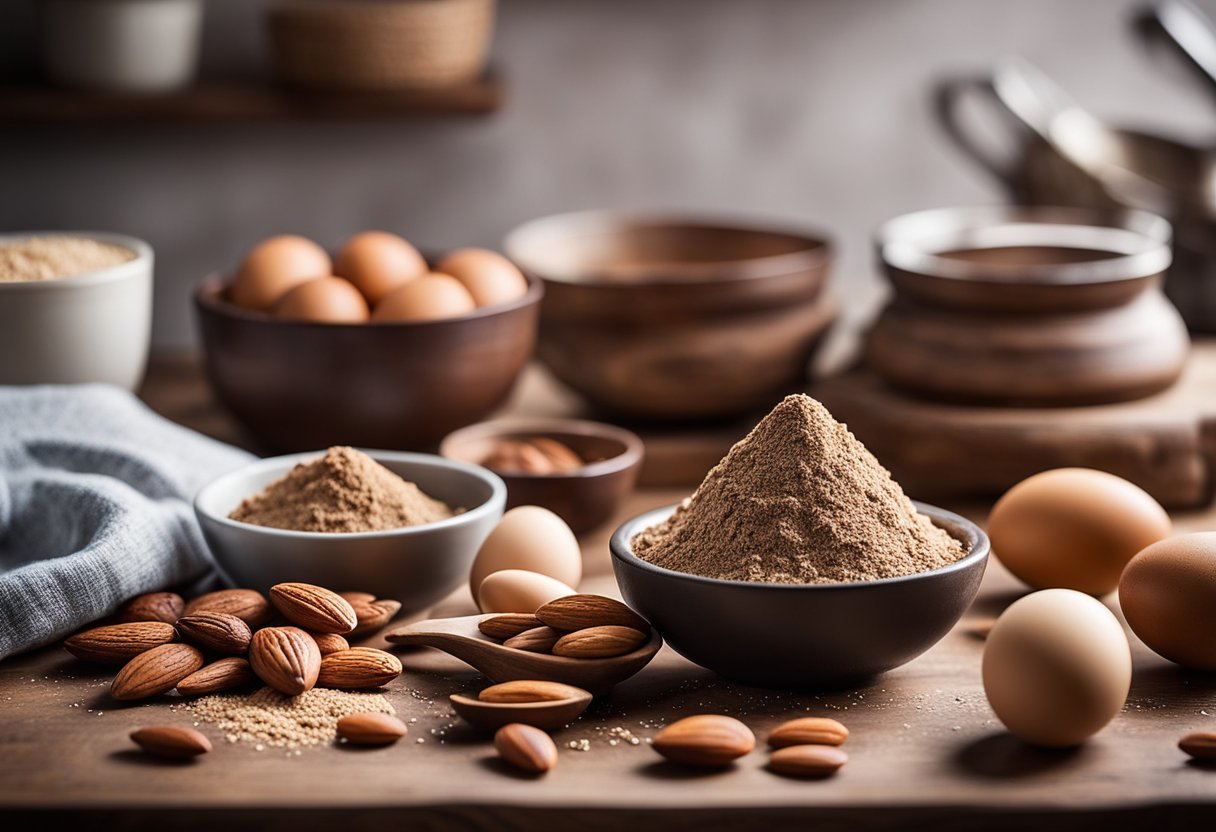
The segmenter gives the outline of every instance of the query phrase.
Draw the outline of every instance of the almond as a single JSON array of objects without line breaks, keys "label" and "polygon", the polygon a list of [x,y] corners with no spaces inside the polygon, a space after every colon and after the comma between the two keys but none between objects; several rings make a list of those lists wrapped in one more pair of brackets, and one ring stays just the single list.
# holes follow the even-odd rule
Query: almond
[{"label": "almond", "polygon": [[175,759],[191,758],[212,751],[212,746],[209,740],[197,730],[183,726],[161,725],[141,728],[132,732],[129,737],[147,753],[157,756]]},{"label": "almond", "polygon": [[311,689],[316,684],[321,664],[321,656],[316,641],[306,632],[295,627],[270,627],[255,631],[250,645],[249,660],[252,670],[267,685],[285,694],[294,696]]},{"label": "almond", "polygon": [[516,613],[510,613],[491,616],[482,619],[478,624],[479,631],[490,638],[500,641],[504,641],[531,629],[543,626],[539,619],[534,614]]},{"label": "almond", "polygon": [[154,592],[137,596],[129,600],[120,607],[116,615],[116,620],[123,623],[151,621],[157,621],[172,624],[183,614],[185,603],[181,596],[172,592]]},{"label": "almond", "polygon": [[523,632],[502,642],[504,646],[529,652],[544,653],[551,652],[554,646],[563,635],[561,632],[546,626],[540,626]]},{"label": "almond", "polygon": [[340,592],[339,595],[353,605],[359,602],[372,602],[376,600],[376,595],[366,592]]},{"label": "almond", "polygon": [[393,743],[407,735],[409,729],[401,720],[394,716],[382,713],[357,713],[340,718],[337,723],[336,729],[339,736],[354,744],[361,745],[385,745]]},{"label": "almond", "polygon": [[588,594],[578,594],[558,598],[537,609],[536,615],[543,623],[556,629],[572,631],[595,627],[612,625],[631,628],[649,634],[650,628],[649,623],[622,602],[604,596]]},{"label": "almond", "polygon": [[341,634],[352,632],[358,623],[355,612],[350,602],[328,589],[307,583],[281,583],[270,588],[271,601],[281,614],[292,623],[316,632]]},{"label": "almond", "polygon": [[563,635],[553,646],[552,651],[554,655],[572,658],[606,658],[624,655],[633,651],[645,644],[649,639],[648,634],[626,626],[608,625],[587,628]]},{"label": "almond", "polygon": [[221,654],[240,655],[247,652],[252,635],[249,625],[236,616],[226,613],[202,611],[183,616],[179,619],[176,626],[184,641],[190,642],[204,649]]},{"label": "almond", "polygon": [[845,726],[836,720],[828,718],[806,717],[788,721],[776,727],[768,736],[768,745],[773,748],[780,748],[797,745],[823,745],[840,746],[848,739],[849,731]]},{"label": "almond", "polygon": [[1200,731],[1187,734],[1179,740],[1178,747],[1193,758],[1200,760],[1216,760],[1216,732],[1206,731]]},{"label": "almond", "polygon": [[174,688],[178,683],[203,666],[204,660],[200,651],[193,646],[177,643],[161,645],[136,656],[121,669],[111,683],[110,693],[113,698],[122,701],[138,700],[162,694]]},{"label": "almond", "polygon": [[190,697],[200,696],[247,686],[253,683],[257,678],[245,658],[235,657],[227,657],[208,664],[178,682],[176,688],[179,694]]},{"label": "almond", "polygon": [[516,680],[493,685],[482,690],[478,697],[479,701],[494,703],[523,703],[557,701],[563,701],[584,696],[588,693],[580,688],[556,682],[535,680]]},{"label": "almond", "polygon": [[335,634],[314,634],[312,636],[316,642],[322,657],[338,651],[351,649],[348,641],[342,636]]},{"label": "almond", "polygon": [[389,599],[379,599],[381,600],[352,602],[352,608],[356,611],[357,625],[349,635],[355,638],[378,631],[390,623],[400,610],[401,606],[400,602]]},{"label": "almond", "polygon": [[731,717],[719,715],[698,715],[685,718],[669,725],[653,738],[653,745],[655,750],[670,761],[686,765],[706,767],[722,767],[751,752],[755,745],[755,737],[751,730],[740,721]]},{"label": "almond", "polygon": [[96,663],[121,665],[140,654],[161,645],[177,641],[178,635],[172,624],[158,621],[145,621],[107,625],[90,629],[71,636],[64,643],[65,649],[77,658]]},{"label": "almond", "polygon": [[557,764],[557,749],[552,739],[543,731],[532,726],[519,723],[510,723],[500,728],[495,734],[494,745],[500,756],[512,766],[529,773],[542,774],[552,769]]},{"label": "almond", "polygon": [[820,778],[832,775],[848,761],[848,754],[840,748],[832,745],[807,744],[782,747],[773,752],[768,765],[769,770],[786,776],[808,778]]},{"label": "almond", "polygon": [[268,623],[272,615],[272,609],[266,598],[258,591],[247,589],[226,589],[205,594],[187,603],[183,615],[188,615],[198,612],[220,612],[233,615],[243,620],[253,629]]},{"label": "almond", "polygon": [[351,689],[363,689],[381,687],[399,676],[403,669],[400,660],[393,654],[374,648],[357,647],[329,654],[322,659],[317,682],[321,687]]}]

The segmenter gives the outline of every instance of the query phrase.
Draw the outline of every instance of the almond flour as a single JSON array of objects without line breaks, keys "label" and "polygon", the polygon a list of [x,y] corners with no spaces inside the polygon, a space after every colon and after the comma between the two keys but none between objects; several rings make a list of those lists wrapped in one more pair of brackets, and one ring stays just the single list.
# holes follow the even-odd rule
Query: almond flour
[{"label": "almond flour", "polygon": [[86,274],[119,265],[135,258],[136,254],[128,248],[81,237],[47,235],[27,238],[0,244],[0,282],[26,282],[50,280]]},{"label": "almond flour", "polygon": [[316,688],[294,697],[285,695],[267,687],[248,694],[225,694],[208,696],[177,706],[190,712],[200,720],[214,724],[223,732],[230,743],[243,742],[257,746],[284,747],[291,749],[331,742],[336,738],[338,720],[351,714],[372,713],[395,714],[395,710],[385,697],[376,693],[362,693]]}]

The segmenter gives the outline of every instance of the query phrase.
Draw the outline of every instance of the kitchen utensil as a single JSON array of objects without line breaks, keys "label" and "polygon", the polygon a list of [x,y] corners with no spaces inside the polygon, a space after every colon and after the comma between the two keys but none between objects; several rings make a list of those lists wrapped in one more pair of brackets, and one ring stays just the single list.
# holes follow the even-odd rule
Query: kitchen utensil
[{"label": "kitchen utensil", "polygon": [[546,730],[558,729],[572,722],[580,716],[592,702],[593,696],[589,691],[578,696],[563,700],[511,703],[485,702],[473,697],[456,694],[450,695],[449,700],[455,712],[473,726],[485,731],[494,731],[506,724],[522,723]]},{"label": "kitchen utensil", "polygon": [[1216,28],[1211,19],[1189,0],[1163,0],[1147,7],[1136,19],[1139,31],[1144,35],[1164,43],[1179,55],[1211,92],[1216,93]]}]

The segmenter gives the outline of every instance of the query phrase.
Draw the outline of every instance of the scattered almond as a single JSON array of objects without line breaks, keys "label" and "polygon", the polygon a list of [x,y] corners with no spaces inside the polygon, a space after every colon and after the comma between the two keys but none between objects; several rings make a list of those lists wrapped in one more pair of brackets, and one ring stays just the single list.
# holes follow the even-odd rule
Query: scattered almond
[{"label": "scattered almond", "polygon": [[132,658],[118,673],[111,684],[110,693],[113,698],[122,701],[138,700],[162,694],[174,688],[178,683],[203,666],[204,662],[201,652],[193,646],[179,643],[169,643],[155,647]]},{"label": "scattered almond", "polygon": [[267,627],[254,632],[250,647],[249,660],[252,669],[265,684],[285,694],[294,696],[311,689],[317,682],[322,659],[316,641],[306,632],[295,627]]},{"label": "scattered almond", "polygon": [[322,659],[317,683],[324,687],[346,689],[363,689],[381,687],[399,676],[403,669],[400,660],[394,655],[382,650],[364,647],[357,647],[329,654]]},{"label": "scattered almond", "polygon": [[348,633],[355,629],[358,621],[351,603],[333,591],[307,583],[292,582],[278,584],[270,588],[270,599],[279,612],[292,623],[318,633]]},{"label": "scattered almond", "polygon": [[116,620],[122,623],[156,621],[172,624],[183,614],[185,603],[179,594],[171,592],[155,592],[139,595],[129,600],[120,607],[116,614]]},{"label": "scattered almond", "polygon": [[604,596],[589,594],[576,594],[555,599],[536,610],[536,616],[545,624],[559,630],[574,631],[588,628],[612,625],[631,628],[649,635],[650,627],[648,622],[622,602]]},{"label": "scattered almond", "polygon": [[849,731],[844,725],[834,719],[814,717],[806,717],[788,721],[776,727],[768,736],[768,745],[773,748],[780,748],[797,745],[825,745],[838,746],[843,744],[849,736]]},{"label": "scattered almond", "polygon": [[338,719],[336,729],[339,736],[354,744],[361,745],[387,745],[395,742],[408,734],[408,728],[401,720],[394,716],[382,713],[356,713]]},{"label": "scattered almond", "polygon": [[226,589],[205,594],[187,603],[182,615],[188,615],[203,611],[227,613],[242,619],[253,629],[268,623],[272,616],[272,609],[266,598],[259,592],[249,589]]},{"label": "scattered almond", "polygon": [[179,694],[189,697],[195,697],[234,689],[251,685],[257,678],[246,659],[238,657],[226,657],[211,663],[192,673],[177,683],[176,688]]},{"label": "scattered almond", "polygon": [[519,723],[511,723],[500,728],[496,733],[494,739],[495,748],[503,759],[515,767],[528,773],[541,774],[553,769],[557,762],[557,749],[552,739],[543,731],[532,726]]},{"label": "scattered almond", "polygon": [[1193,758],[1200,760],[1216,760],[1216,732],[1208,731],[1191,732],[1179,739],[1178,748]]},{"label": "scattered almond", "polygon": [[768,766],[771,771],[787,776],[806,778],[820,778],[830,776],[844,766],[848,759],[847,753],[837,746],[809,744],[782,747],[772,753]]},{"label": "scattered almond", "polygon": [[313,633],[312,636],[316,642],[322,657],[338,651],[351,649],[347,639],[340,635],[334,634],[319,634]]},{"label": "scattered almond", "polygon": [[540,626],[523,632],[503,642],[504,646],[529,652],[544,653],[550,652],[563,634],[559,631],[547,626]]},{"label": "scattered almond", "polygon": [[490,638],[500,641],[504,641],[531,629],[543,626],[539,619],[534,614],[518,613],[507,613],[486,617],[479,621],[478,626],[479,631]]},{"label": "scattered almond", "polygon": [[669,725],[653,738],[653,745],[655,750],[670,761],[690,766],[711,767],[725,766],[752,751],[755,745],[755,737],[751,730],[740,721],[731,717],[719,715],[696,715],[679,720]]},{"label": "scattered almond", "polygon": [[252,633],[248,624],[241,619],[228,613],[209,611],[201,611],[180,617],[176,626],[183,639],[209,651],[222,654],[241,655],[248,651]]},{"label": "scattered almond", "polygon": [[202,734],[193,728],[181,726],[162,725],[140,728],[130,734],[131,740],[147,753],[157,756],[175,759],[185,759],[198,756],[212,750],[212,743]]},{"label": "scattered almond", "polygon": [[592,627],[565,634],[552,646],[553,655],[571,658],[609,658],[627,654],[639,648],[649,640],[648,634],[626,626],[609,625]]},{"label": "scattered almond", "polygon": [[352,607],[356,614],[357,621],[356,628],[348,635],[354,639],[377,631],[388,625],[401,609],[400,602],[389,599],[352,602]]},{"label": "scattered almond", "polygon": [[482,690],[478,696],[479,701],[494,703],[524,703],[558,701],[562,701],[586,695],[586,691],[580,688],[556,682],[536,680],[516,680],[493,685]]},{"label": "scattered almond", "polygon": [[104,664],[124,664],[136,656],[158,646],[176,641],[179,635],[172,624],[158,621],[143,621],[100,626],[76,634],[65,640],[64,647],[72,655],[82,660]]}]

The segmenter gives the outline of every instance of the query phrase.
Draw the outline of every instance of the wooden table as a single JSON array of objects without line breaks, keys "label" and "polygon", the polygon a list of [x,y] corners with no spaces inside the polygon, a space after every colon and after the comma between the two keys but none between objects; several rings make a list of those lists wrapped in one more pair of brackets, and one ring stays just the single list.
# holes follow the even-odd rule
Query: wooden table
[{"label": "wooden table", "polygon": [[[1005,734],[986,705],[978,671],[983,642],[971,631],[1022,592],[998,563],[991,564],[978,602],[959,626],[927,654],[858,691],[824,694],[764,691],[725,683],[665,649],[653,664],[556,736],[562,752],[557,770],[537,781],[500,767],[486,739],[457,723],[446,705],[447,694],[475,686],[477,676],[458,662],[430,651],[404,654],[407,671],[386,694],[411,728],[411,736],[395,747],[366,751],[314,746],[296,756],[227,743],[206,723],[217,749],[193,765],[164,765],[133,751],[126,734],[136,725],[188,720],[162,702],[122,706],[106,697],[109,674],[78,663],[56,648],[0,662],[0,830],[79,828],[228,830],[417,829],[599,830],[665,828],[708,830],[771,828],[1027,829],[1210,828],[1216,817],[1216,770],[1189,765],[1174,743],[1187,730],[1216,728],[1216,677],[1184,673],[1135,643],[1135,679],[1126,710],[1099,736],[1075,752],[1046,752],[1028,748]],[[780,720],[805,714],[837,716],[851,728],[850,763],[836,778],[821,782],[793,781],[767,773],[762,748],[724,772],[694,772],[665,765],[646,744],[611,743],[611,729],[626,728],[645,739],[664,722],[698,712],[730,713],[746,721],[760,737]],[[228,438],[240,437],[212,403],[187,364],[161,363],[144,394],[155,407],[178,420]],[[614,592],[605,544],[611,525],[583,540],[590,591]],[[675,500],[682,491],[649,489],[634,494],[617,519]],[[1211,528],[1213,516],[1194,513],[1177,518],[1182,529]],[[457,594],[440,606],[440,615],[472,611],[467,597]],[[590,751],[571,750],[567,743],[588,739]]]}]

